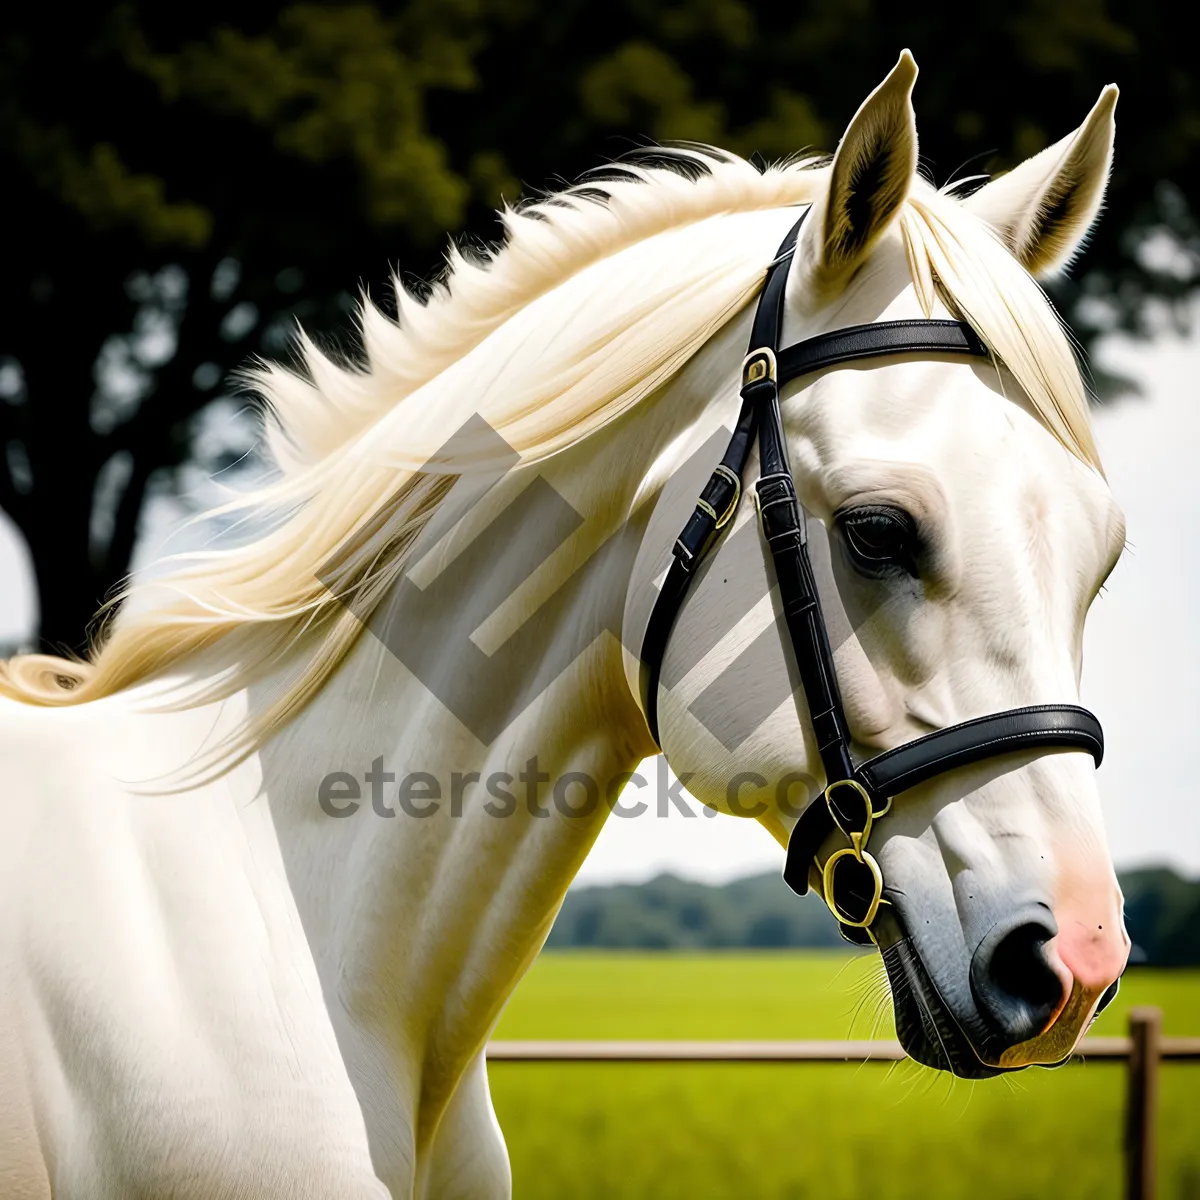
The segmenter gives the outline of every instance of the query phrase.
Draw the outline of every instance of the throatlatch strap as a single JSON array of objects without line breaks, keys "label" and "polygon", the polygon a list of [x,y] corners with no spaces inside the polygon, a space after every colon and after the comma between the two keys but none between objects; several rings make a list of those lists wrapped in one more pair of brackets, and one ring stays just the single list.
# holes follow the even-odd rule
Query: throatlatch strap
[{"label": "throatlatch strap", "polygon": [[[741,499],[743,472],[757,433],[761,443],[762,477],[756,487],[777,576],[788,581],[779,588],[791,613],[787,620],[797,651],[807,664],[800,667],[827,770],[835,764],[840,772],[849,771],[849,753],[836,747],[848,741],[828,641],[806,551],[795,549],[806,542],[803,513],[796,502],[778,406],[779,387],[797,377],[857,360],[912,353],[988,357],[987,349],[967,323],[949,320],[902,320],[854,326],[815,336],[779,351],[788,269],[807,208],[782,242],[770,267],[754,316],[749,353],[743,368],[742,405],[730,444],[702,492],[695,509],[673,547],[670,568],[654,604],[643,639],[640,682],[645,715],[654,741],[659,744],[658,691],[667,643],[696,571],[715,543],[717,534],[730,522]],[[808,679],[816,691],[808,694]]]},{"label": "throatlatch strap", "polygon": [[[658,723],[658,689],[667,642],[694,575],[715,542],[717,533],[730,522],[740,502],[745,466],[756,435],[759,419],[758,395],[742,387],[742,406],[729,446],[701,494],[694,511],[674,545],[671,565],[651,612],[643,640],[640,679],[644,713],[654,742],[661,745]],[[755,314],[751,340],[761,335],[769,338],[772,345],[778,343],[788,268],[804,214],[784,238],[770,266]]]}]

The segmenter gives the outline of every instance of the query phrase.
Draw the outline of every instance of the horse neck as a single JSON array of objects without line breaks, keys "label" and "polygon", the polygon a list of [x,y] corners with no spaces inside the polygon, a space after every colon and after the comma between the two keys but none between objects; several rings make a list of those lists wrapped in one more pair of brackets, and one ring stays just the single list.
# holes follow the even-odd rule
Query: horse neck
[{"label": "horse neck", "polygon": [[[534,479],[496,487],[493,523],[431,577],[419,567],[377,611],[340,669],[306,711],[262,751],[263,777],[287,870],[344,1053],[359,1075],[384,1073],[379,1094],[397,1097],[392,1121],[419,1112],[418,1129],[435,1120],[463,1072],[481,1047],[507,998],[545,939],[566,890],[600,830],[622,775],[653,749],[630,686],[630,660],[622,644],[627,595],[649,503],[628,519],[664,446],[693,424],[696,439],[727,416],[698,401],[696,381],[683,378],[641,410],[616,425],[554,459]],[[398,799],[407,781],[410,812]]]}]

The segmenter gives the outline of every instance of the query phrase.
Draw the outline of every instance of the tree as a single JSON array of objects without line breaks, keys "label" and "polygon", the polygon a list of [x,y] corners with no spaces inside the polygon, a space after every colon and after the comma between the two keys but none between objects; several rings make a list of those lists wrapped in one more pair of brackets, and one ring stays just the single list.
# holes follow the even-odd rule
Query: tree
[{"label": "tree", "polygon": [[[1108,216],[1073,281],[1056,292],[1082,338],[1117,325],[1139,329],[1178,309],[1199,275],[1200,243],[1186,197],[1195,195],[1200,108],[1189,60],[1196,19],[1161,0],[1024,0],[964,17],[961,6],[933,0],[915,13],[873,0],[814,0],[787,10],[733,0],[617,0],[604,6],[577,0],[410,0],[406,3],[153,5],[143,1],[93,5],[65,32],[60,11],[25,5],[0,34],[0,142],[10,234],[0,306],[0,504],[24,534],[35,566],[43,643],[77,648],[96,605],[126,572],[147,490],[171,487],[196,446],[196,419],[250,354],[286,355],[295,321],[352,355],[348,313],[364,280],[383,303],[389,262],[422,276],[435,266],[443,234],[491,238],[499,199],[594,166],[642,139],[697,138],[770,158],[832,143],[861,99],[908,44],[925,70],[917,96],[924,157],[941,180],[969,159],[981,170],[1001,169],[1069,131],[1110,78],[1123,83],[1118,160]],[[207,451],[211,467],[240,447]]]},{"label": "tree", "polygon": [[144,496],[155,473],[176,468],[189,455],[193,418],[250,350],[286,351],[294,318],[328,329],[346,316],[356,263],[383,264],[385,245],[427,249],[441,229],[461,226],[469,187],[446,163],[444,146],[424,127],[424,98],[429,89],[470,85],[471,11],[430,3],[389,18],[373,8],[298,6],[258,13],[209,7],[194,26],[191,14],[120,5],[92,12],[70,40],[61,40],[54,13],[31,6],[4,42],[1,126],[8,158],[9,202],[21,235],[11,247],[3,302],[7,403],[0,407],[8,470],[0,473],[0,501],[29,543],[36,573],[43,642],[77,647],[97,603],[126,574]]}]

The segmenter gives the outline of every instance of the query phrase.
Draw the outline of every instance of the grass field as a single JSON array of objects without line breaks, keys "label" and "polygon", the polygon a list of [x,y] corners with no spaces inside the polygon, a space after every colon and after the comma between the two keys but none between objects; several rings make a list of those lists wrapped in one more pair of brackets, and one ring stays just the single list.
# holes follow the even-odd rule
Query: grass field
[{"label": "grass field", "polygon": [[[569,1065],[505,1063],[490,1067],[494,1102],[511,1151],[517,1200],[732,1198],[837,1200],[969,1197],[973,1200],[1117,1200],[1121,1193],[1120,1146],[1124,1072],[1120,1064],[1084,1064],[973,1084],[904,1063],[899,1065]],[[876,1014],[881,993],[878,958],[825,952],[670,954],[562,952],[542,955],[516,993],[496,1033],[498,1038],[826,1038],[894,1036],[889,1014]],[[1160,1200],[1200,1200],[1200,1064],[1164,1067],[1160,1131]],[[1119,997],[1096,1025],[1095,1033],[1122,1033],[1132,1004],[1153,1003],[1163,1008],[1166,1033],[1200,1034],[1200,971],[1130,971]]]}]

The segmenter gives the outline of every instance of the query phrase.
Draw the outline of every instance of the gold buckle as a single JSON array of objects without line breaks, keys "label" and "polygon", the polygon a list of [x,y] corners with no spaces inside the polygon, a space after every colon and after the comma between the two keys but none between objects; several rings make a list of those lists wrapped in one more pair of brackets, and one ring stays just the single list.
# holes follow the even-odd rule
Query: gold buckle
[{"label": "gold buckle", "polygon": [[742,371],[742,388],[768,379],[773,382],[777,380],[777,366],[775,354],[770,348],[760,348],[747,355],[743,362]]},{"label": "gold buckle", "polygon": [[[859,860],[863,862],[863,855],[875,819],[884,814],[875,812],[870,795],[858,781],[851,779],[842,779],[828,785],[824,793],[824,799],[836,826],[851,842],[852,851]],[[849,787],[861,797],[866,815],[864,829],[860,832],[851,833],[842,827],[830,798],[832,792],[838,787]]]},{"label": "gold buckle", "polygon": [[[825,902],[840,923],[848,927],[867,928],[874,921],[881,903],[887,903],[882,896],[883,884],[881,870],[876,859],[866,849],[875,820],[885,815],[892,805],[890,796],[882,810],[875,811],[869,792],[856,779],[842,779],[829,784],[824,793],[824,800],[836,827],[850,842],[850,846],[835,851],[826,861],[822,869],[822,881]],[[834,886],[837,864],[849,856],[868,868],[873,882],[873,894],[863,919],[855,919],[839,909]],[[848,831],[842,826],[830,795],[839,787],[847,787],[857,793],[864,806],[864,828],[860,831]]]},{"label": "gold buckle", "polygon": [[720,530],[731,520],[736,511],[740,501],[742,486],[740,477],[731,469],[721,462],[714,470],[714,475],[720,475],[730,481],[735,489],[730,502],[723,513],[719,517],[714,511],[711,515],[716,519],[716,529]]},{"label": "gold buckle", "polygon": [[[824,898],[829,908],[839,922],[850,927],[867,928],[873,921],[883,900],[882,895],[883,884],[881,871],[877,862],[870,853],[849,848],[844,848],[835,852],[825,863],[822,875]],[[837,863],[847,856],[852,856],[869,868],[874,884],[874,892],[873,897],[862,920],[856,920],[839,910],[834,894],[833,879]]]}]

